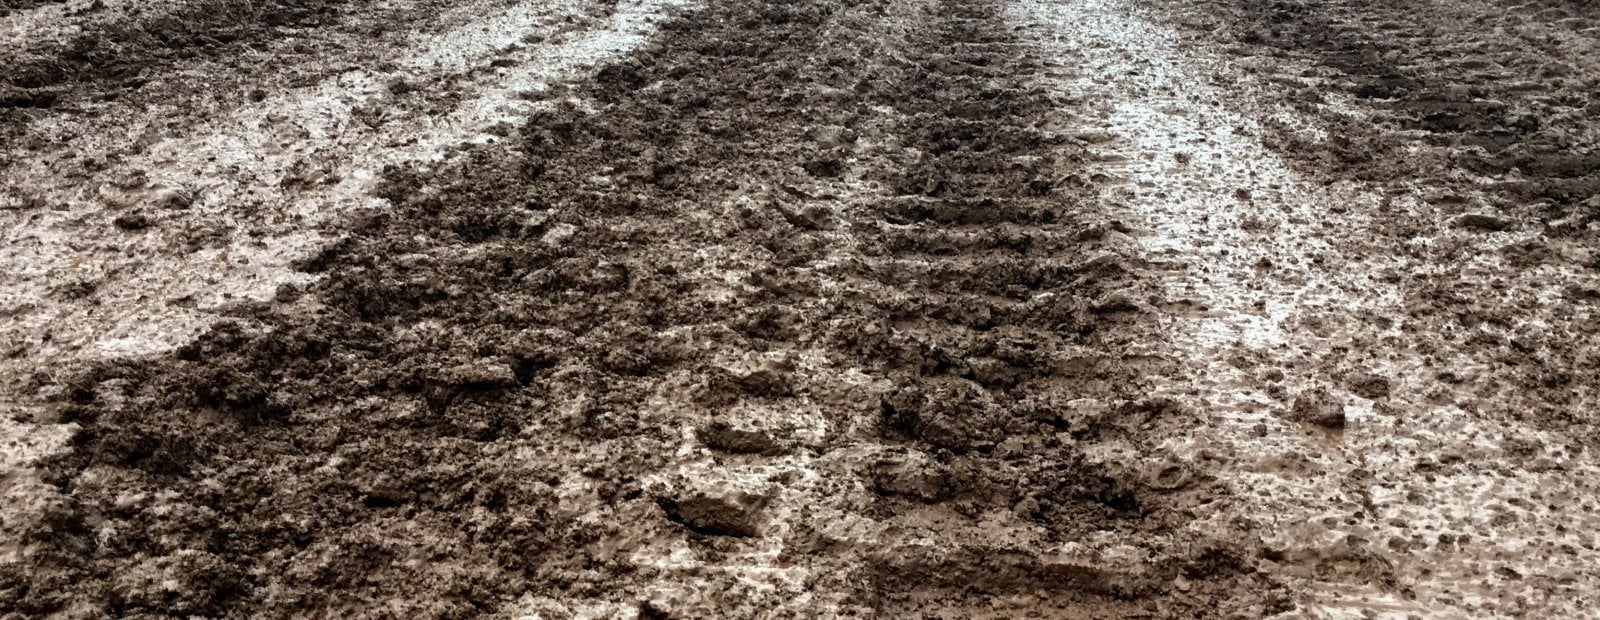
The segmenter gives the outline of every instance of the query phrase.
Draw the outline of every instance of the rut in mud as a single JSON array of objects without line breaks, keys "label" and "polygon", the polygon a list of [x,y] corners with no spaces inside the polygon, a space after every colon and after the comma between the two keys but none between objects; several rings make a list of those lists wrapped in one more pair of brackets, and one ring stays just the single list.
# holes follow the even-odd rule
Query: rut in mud
[{"label": "rut in mud", "polygon": [[242,616],[369,612],[431,617],[527,612],[710,616],[808,609],[867,614],[1016,610],[1059,615],[1260,613],[1282,602],[1237,542],[1174,538],[1195,505],[1217,499],[1209,478],[1147,452],[1131,462],[1093,456],[1086,446],[1178,432],[1193,424],[1171,401],[1145,399],[1141,376],[1171,370],[1122,350],[1141,333],[1125,260],[1098,251],[1108,228],[1074,182],[1083,150],[1039,121],[1057,104],[1029,78],[1038,61],[1011,39],[994,3],[798,2],[712,3],[665,24],[653,45],[602,70],[499,144],[469,147],[445,162],[391,168],[381,189],[393,209],[363,211],[338,224],[345,239],[300,265],[316,283],[284,286],[271,302],[240,304],[228,320],[165,360],[101,364],[64,382],[41,375],[40,391],[57,396],[60,421],[80,424],[68,452],[47,462],[46,477],[57,490],[43,519],[22,531],[23,559],[0,574],[0,604],[30,614],[61,612]]}]

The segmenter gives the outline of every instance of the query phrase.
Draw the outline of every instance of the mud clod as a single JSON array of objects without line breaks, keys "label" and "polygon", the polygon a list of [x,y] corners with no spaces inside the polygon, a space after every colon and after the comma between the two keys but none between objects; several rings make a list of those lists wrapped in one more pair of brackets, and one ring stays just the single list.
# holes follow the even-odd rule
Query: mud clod
[{"label": "mud clod", "polygon": [[1141,306],[1136,299],[1134,292],[1125,290],[1111,293],[1097,301],[1093,307],[1094,311],[1101,314],[1136,312],[1140,310]]},{"label": "mud clod", "polygon": [[658,500],[659,505],[669,520],[681,524],[698,533],[713,536],[750,537],[759,535],[762,508],[766,499],[757,495],[733,491],[725,492],[706,492],[702,491],[682,497]]},{"label": "mud clod", "polygon": [[1345,428],[1347,423],[1345,405],[1327,390],[1319,388],[1303,392],[1296,396],[1287,414],[1291,420],[1331,429],[1341,430]]},{"label": "mud clod", "polygon": [[1480,213],[1471,213],[1458,216],[1450,221],[1453,227],[1457,227],[1492,232],[1504,232],[1515,228],[1515,222],[1503,217]]},{"label": "mud clod", "polygon": [[154,222],[146,215],[138,213],[133,214],[128,214],[120,215],[113,219],[113,225],[120,229],[128,231],[139,231],[149,228]]},{"label": "mud clod", "polygon": [[724,421],[716,421],[697,430],[697,436],[706,446],[716,450],[742,454],[757,454],[767,456],[776,456],[788,451],[785,443],[765,429],[753,428],[741,428]]},{"label": "mud clod", "polygon": [[1348,377],[1348,383],[1352,392],[1364,398],[1376,400],[1389,396],[1393,389],[1393,381],[1383,376],[1367,372],[1358,372]]},{"label": "mud clod", "polygon": [[871,474],[872,487],[881,494],[911,498],[922,502],[933,503],[947,499],[952,491],[948,472],[942,467],[923,458],[905,457],[896,457],[883,460],[874,465]]}]

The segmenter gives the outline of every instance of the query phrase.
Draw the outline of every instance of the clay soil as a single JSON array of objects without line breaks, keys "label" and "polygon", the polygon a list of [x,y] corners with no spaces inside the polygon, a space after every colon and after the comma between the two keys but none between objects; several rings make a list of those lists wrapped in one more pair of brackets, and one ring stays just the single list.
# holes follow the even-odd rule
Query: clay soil
[{"label": "clay soil", "polygon": [[0,618],[653,618],[1568,617],[1591,613],[1600,578],[1596,409],[1600,380],[1600,12],[1584,2],[1149,0],[250,1],[3,0],[0,12],[0,406]]}]

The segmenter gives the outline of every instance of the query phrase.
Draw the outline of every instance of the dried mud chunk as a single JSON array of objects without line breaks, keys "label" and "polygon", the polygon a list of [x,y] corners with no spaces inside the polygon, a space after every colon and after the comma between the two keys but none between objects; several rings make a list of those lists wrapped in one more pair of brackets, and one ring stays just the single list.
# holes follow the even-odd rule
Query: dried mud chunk
[{"label": "dried mud chunk", "polygon": [[1144,477],[1145,486],[1158,491],[1175,491],[1183,489],[1191,485],[1194,481],[1194,474],[1188,466],[1181,462],[1170,460],[1162,460],[1145,468]]},{"label": "dried mud chunk", "polygon": [[1344,429],[1347,422],[1344,404],[1340,402],[1330,393],[1322,388],[1304,392],[1297,396],[1286,416],[1293,421],[1307,423],[1331,429]]},{"label": "dried mud chunk", "polygon": [[819,205],[808,205],[798,210],[780,209],[780,213],[789,224],[805,230],[830,230],[835,228],[831,210]]},{"label": "dried mud chunk", "polygon": [[1511,230],[1515,224],[1509,219],[1493,215],[1478,213],[1468,213],[1456,217],[1451,220],[1451,226],[1458,228],[1463,228],[1494,232],[1501,232]]},{"label": "dried mud chunk", "polygon": [[0,109],[9,108],[48,108],[54,105],[61,94],[53,90],[39,89],[22,89],[0,83]]},{"label": "dried mud chunk", "polygon": [[839,148],[856,142],[859,137],[856,131],[842,126],[822,126],[808,129],[807,133],[809,138],[826,148]]},{"label": "dried mud chunk", "polygon": [[1587,287],[1579,284],[1569,284],[1563,289],[1563,293],[1566,298],[1575,302],[1589,302],[1600,301],[1600,288]]},{"label": "dried mud chunk", "polygon": [[831,178],[840,176],[844,172],[845,163],[841,158],[832,156],[826,156],[811,160],[805,163],[803,167],[810,175],[822,178]]},{"label": "dried mud chunk", "polygon": [[751,493],[732,491],[704,490],[673,498],[661,498],[656,501],[670,521],[683,525],[696,533],[715,536],[752,537],[758,535],[765,498]]},{"label": "dried mud chunk", "polygon": [[1140,310],[1140,306],[1131,291],[1121,290],[1107,294],[1095,303],[1091,310],[1098,314],[1107,314],[1135,312]]},{"label": "dried mud chunk", "polygon": [[197,445],[178,436],[137,428],[113,427],[80,430],[73,438],[73,442],[90,450],[92,463],[134,469],[158,475],[188,475],[202,458]]},{"label": "dried mud chunk", "polygon": [[644,70],[635,62],[624,61],[609,64],[603,67],[596,73],[595,80],[602,90],[602,94],[611,99],[618,97],[627,92],[639,89],[646,85],[649,80]]},{"label": "dried mud chunk", "polygon": [[725,375],[731,385],[746,394],[761,397],[780,397],[789,395],[793,392],[789,377],[790,368],[784,364],[770,361],[753,370],[745,372],[728,371]]},{"label": "dried mud chunk", "polygon": [[979,543],[955,545],[902,544],[886,547],[870,553],[868,566],[878,586],[887,589],[955,588],[969,592],[1037,592],[1047,588],[1104,595],[1137,596],[1149,593],[1158,587],[1156,577],[1097,557],[1080,557]]},{"label": "dried mud chunk", "polygon": [[1127,261],[1116,253],[1106,252],[1085,261],[1074,267],[1073,271],[1080,274],[1099,277],[1110,277],[1125,274],[1130,272]]},{"label": "dried mud chunk", "polygon": [[885,397],[882,404],[886,422],[895,431],[938,447],[960,452],[973,448],[975,442],[974,429],[993,427],[987,415],[989,407],[982,388],[965,379],[904,387]]}]

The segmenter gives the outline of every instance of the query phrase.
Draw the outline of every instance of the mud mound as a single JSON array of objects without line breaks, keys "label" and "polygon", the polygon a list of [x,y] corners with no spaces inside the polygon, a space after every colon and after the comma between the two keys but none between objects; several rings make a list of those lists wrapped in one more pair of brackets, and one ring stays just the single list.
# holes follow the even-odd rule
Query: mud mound
[{"label": "mud mound", "polygon": [[[1033,60],[1017,55],[992,4],[798,1],[716,3],[667,23],[651,47],[609,67],[499,144],[466,148],[441,165],[390,169],[383,192],[394,208],[352,217],[344,240],[302,264],[322,278],[309,290],[284,288],[274,303],[238,307],[235,317],[165,360],[99,366],[63,383],[41,376],[41,390],[58,395],[61,420],[81,424],[70,452],[47,466],[59,495],[43,522],[19,533],[27,552],[0,575],[0,605],[36,616],[74,608],[88,613],[244,616],[355,612],[455,618],[542,608],[558,614],[622,604],[652,617],[727,617],[805,609],[895,615],[1009,608],[1054,615],[1149,613],[1178,617],[1257,609],[1276,586],[1254,570],[1254,553],[1232,542],[1166,539],[1214,489],[1204,476],[1160,476],[1089,450],[1099,442],[1177,431],[1199,422],[1141,395],[1140,378],[1161,363],[1121,355],[1132,317],[1092,312],[1091,301],[1128,283],[1083,237],[1081,196],[1057,183],[1078,166],[1079,147],[1037,125],[1055,102],[1029,83]],[[1066,550],[1113,545],[1145,560],[1115,560]]]}]

